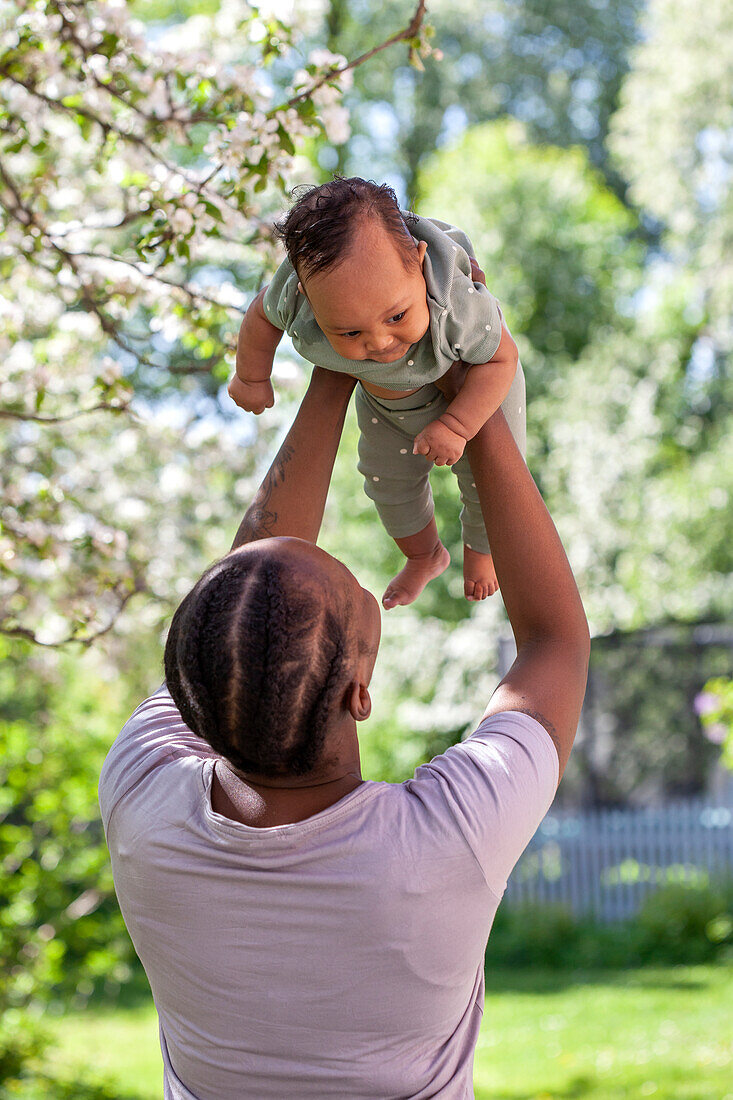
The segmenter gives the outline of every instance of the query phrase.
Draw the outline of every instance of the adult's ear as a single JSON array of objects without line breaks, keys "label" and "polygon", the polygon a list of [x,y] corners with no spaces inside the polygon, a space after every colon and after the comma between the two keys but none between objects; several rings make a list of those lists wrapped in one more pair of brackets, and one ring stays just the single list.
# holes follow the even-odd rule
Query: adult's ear
[{"label": "adult's ear", "polygon": [[364,683],[357,681],[352,681],[348,689],[347,703],[349,711],[355,721],[363,721],[367,719],[371,712],[371,698],[367,687]]}]

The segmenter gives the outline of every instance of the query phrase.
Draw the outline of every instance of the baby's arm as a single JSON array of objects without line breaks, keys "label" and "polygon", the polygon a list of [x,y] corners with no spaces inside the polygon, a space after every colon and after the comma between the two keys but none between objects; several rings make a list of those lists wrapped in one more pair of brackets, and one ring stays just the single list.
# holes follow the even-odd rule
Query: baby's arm
[{"label": "baby's arm", "polygon": [[[415,439],[413,453],[425,455],[437,465],[453,465],[462,455],[467,441],[473,438],[504,401],[512,385],[518,362],[518,350],[503,320],[503,315],[500,344],[491,360],[484,364],[471,365],[465,373],[462,388],[439,419],[430,423]],[[470,257],[472,279],[486,285],[485,275],[475,259]],[[436,383],[441,389],[441,379]]]},{"label": "baby's arm", "polygon": [[282,336],[282,331],[270,323],[263,310],[262,301],[266,288],[264,288],[251,303],[242,322],[238,338],[236,357],[236,373],[229,383],[228,392],[236,404],[247,411],[259,414],[274,404],[274,396],[270,379],[275,351]]},{"label": "baby's arm", "polygon": [[444,424],[466,441],[472,438],[500,406],[509,392],[516,372],[518,357],[518,349],[506,327],[502,324],[501,341],[495,354],[488,363],[472,365],[468,371],[462,389],[439,419]]},{"label": "baby's arm", "polygon": [[494,356],[487,363],[470,365],[466,373],[462,388],[442,415],[417,435],[414,442],[413,453],[424,455],[438,465],[452,465],[462,456],[467,441],[473,438],[503,402],[509,391],[515,376],[518,359],[518,350],[506,327],[502,324],[501,341]]}]

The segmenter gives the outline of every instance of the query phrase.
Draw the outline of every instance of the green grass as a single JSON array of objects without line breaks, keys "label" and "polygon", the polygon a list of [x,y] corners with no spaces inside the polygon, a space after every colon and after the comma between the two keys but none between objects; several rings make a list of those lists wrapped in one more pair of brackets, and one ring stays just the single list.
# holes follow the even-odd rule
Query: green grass
[{"label": "green grass", "polygon": [[733,1001],[733,968],[721,966],[647,968],[601,974],[517,973],[512,980],[503,975],[488,979],[485,1013],[475,1061],[476,1100],[626,1100],[649,1097],[655,1100],[733,1100],[733,1050],[731,1044],[731,1005]]},{"label": "green grass", "polygon": [[52,1025],[52,1031],[58,1044],[44,1059],[45,1069],[82,1080],[86,1077],[103,1079],[118,1086],[121,1092],[138,1100],[162,1100],[162,1061],[159,1043],[157,1014],[151,1001],[135,1007],[115,1010],[93,1007],[82,1012],[70,1014]]},{"label": "green grass", "polygon": [[[577,1100],[733,1100],[733,1050],[731,1044],[730,1006],[733,1002],[733,967],[709,966],[649,968],[607,973],[518,972],[488,975],[484,1021],[474,1061],[476,1100]],[[104,1075],[137,1100],[160,1100],[162,1092],[156,1016],[151,1005],[126,1010],[90,1009],[57,1022],[53,1029],[60,1044],[48,1067],[82,1077],[85,1067]]]}]

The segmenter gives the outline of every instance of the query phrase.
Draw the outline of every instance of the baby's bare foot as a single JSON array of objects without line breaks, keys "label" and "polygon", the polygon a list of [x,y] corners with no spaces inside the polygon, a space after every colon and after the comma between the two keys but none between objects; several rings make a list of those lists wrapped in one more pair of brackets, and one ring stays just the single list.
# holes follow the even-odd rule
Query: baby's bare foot
[{"label": "baby's bare foot", "polygon": [[480,601],[495,593],[499,588],[491,554],[481,553],[464,544],[463,554],[464,594],[469,601]]},{"label": "baby's bare foot", "polygon": [[404,567],[390,582],[382,598],[383,605],[386,610],[396,606],[410,604],[418,597],[427,583],[444,572],[450,562],[450,554],[439,541],[434,550],[429,553],[408,558]]}]

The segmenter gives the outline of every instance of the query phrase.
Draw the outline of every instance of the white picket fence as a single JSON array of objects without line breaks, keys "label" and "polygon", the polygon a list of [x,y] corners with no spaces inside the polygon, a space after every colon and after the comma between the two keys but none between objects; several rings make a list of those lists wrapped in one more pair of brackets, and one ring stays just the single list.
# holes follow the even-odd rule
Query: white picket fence
[{"label": "white picket fence", "polygon": [[577,916],[592,914],[604,922],[626,919],[634,915],[646,893],[669,882],[705,883],[720,876],[733,875],[733,806],[716,804],[703,799],[693,799],[653,808],[549,813],[510,876],[505,899],[505,905],[563,903]]}]

